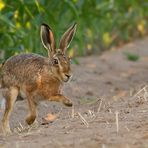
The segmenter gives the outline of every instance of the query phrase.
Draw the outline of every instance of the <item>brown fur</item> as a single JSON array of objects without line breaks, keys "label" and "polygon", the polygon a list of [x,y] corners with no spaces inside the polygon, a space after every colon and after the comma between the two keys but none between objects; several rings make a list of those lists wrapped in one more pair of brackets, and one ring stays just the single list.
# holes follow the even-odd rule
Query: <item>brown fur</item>
[{"label": "brown fur", "polygon": [[[39,101],[44,100],[61,102],[67,106],[72,106],[72,102],[67,98],[60,93],[61,89],[60,89],[63,83],[63,81],[68,81],[71,71],[69,58],[64,54],[65,50],[66,49],[51,49],[54,50],[54,54],[51,52],[48,43],[49,45],[52,40],[52,48],[55,47],[55,42],[52,33],[51,29],[50,32],[49,38],[52,38],[49,43],[46,39],[48,36],[49,29],[48,26],[43,24],[43,31],[42,36],[44,47],[48,49],[49,53],[50,54],[48,58],[35,54],[22,54],[15,56],[12,57],[7,60],[1,68],[1,75],[2,87],[5,91],[4,96],[6,99],[6,107],[2,121],[2,132],[5,134],[10,133],[9,120],[10,115],[12,111],[13,106],[18,96],[20,96],[28,101],[29,111],[26,121],[29,125],[33,123],[35,121],[37,114],[36,108],[38,104]],[[63,45],[67,46],[67,42],[65,43],[64,44],[65,39],[62,43]],[[55,59],[59,63],[57,64],[55,63]],[[65,35],[64,38],[66,38]]]}]

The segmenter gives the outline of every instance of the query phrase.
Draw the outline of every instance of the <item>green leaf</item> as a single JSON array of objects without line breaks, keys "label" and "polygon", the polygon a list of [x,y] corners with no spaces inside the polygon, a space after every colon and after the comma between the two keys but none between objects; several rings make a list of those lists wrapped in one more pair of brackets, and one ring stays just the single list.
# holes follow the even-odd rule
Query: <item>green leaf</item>
[{"label": "green leaf", "polygon": [[124,53],[126,57],[129,61],[138,61],[140,57],[139,56],[139,55],[132,53],[126,52]]}]

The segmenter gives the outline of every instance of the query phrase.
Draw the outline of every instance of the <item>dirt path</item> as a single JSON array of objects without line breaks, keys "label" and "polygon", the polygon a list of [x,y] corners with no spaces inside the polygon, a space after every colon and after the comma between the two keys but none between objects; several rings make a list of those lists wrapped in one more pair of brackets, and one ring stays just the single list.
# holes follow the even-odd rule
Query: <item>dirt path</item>
[{"label": "dirt path", "polygon": [[[107,52],[100,56],[94,56],[82,58],[79,58],[80,65],[73,65],[74,77],[70,83],[66,84],[64,90],[65,94],[71,98],[75,104],[73,109],[67,108],[59,104],[55,103],[43,102],[39,107],[39,115],[38,120],[40,126],[27,132],[16,133],[11,136],[6,138],[0,136],[0,147],[7,148],[34,148],[32,147],[41,148],[100,148],[148,148],[148,86],[147,88],[148,80],[148,38],[131,43],[116,51]],[[24,127],[23,121],[27,112],[27,106],[25,101],[17,102],[11,118],[11,128],[14,129],[21,122]],[[44,118],[48,112],[57,115],[57,119],[50,123],[45,125],[41,125],[43,116]],[[128,61],[124,53],[129,52],[137,54],[141,57],[137,62]],[[119,128],[117,130],[117,120]]]}]

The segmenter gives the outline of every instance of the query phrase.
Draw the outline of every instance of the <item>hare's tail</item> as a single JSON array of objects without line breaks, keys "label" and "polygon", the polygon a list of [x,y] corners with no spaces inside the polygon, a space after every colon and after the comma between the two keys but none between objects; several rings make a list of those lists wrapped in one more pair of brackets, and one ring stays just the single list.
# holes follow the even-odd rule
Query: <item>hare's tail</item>
[{"label": "hare's tail", "polygon": [[0,63],[0,89],[2,87],[2,83],[1,72],[2,68],[4,64],[4,62],[2,63]]},{"label": "hare's tail", "polygon": [[1,71],[4,64],[5,63],[0,63],[0,77],[1,75]]},{"label": "hare's tail", "polygon": [[0,64],[0,71],[1,69],[3,65],[4,64]]},{"label": "hare's tail", "polygon": [[5,62],[4,60],[1,64],[0,62],[0,72],[2,68],[5,63]]}]

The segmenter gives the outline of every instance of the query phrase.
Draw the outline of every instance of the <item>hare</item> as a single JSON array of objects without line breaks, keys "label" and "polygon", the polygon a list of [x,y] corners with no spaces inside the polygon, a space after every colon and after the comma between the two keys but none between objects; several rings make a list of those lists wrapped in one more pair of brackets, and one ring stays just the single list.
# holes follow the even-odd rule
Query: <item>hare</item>
[{"label": "hare", "polygon": [[72,40],[76,30],[77,24],[75,24],[68,29],[62,36],[59,44],[59,48],[56,48],[56,45],[53,32],[49,26],[45,24],[41,24],[40,33],[42,43],[45,48],[48,52],[48,57],[44,57],[40,55],[32,53],[28,54],[22,54],[10,57],[1,67],[1,87],[4,91],[3,94],[6,100],[6,105],[4,114],[2,119],[1,126],[3,134],[7,134],[11,133],[9,122],[9,118],[13,108],[13,106],[19,95],[24,99],[27,99],[28,104],[29,108],[29,113],[26,119],[27,124],[30,125],[35,121],[37,114],[36,108],[39,101],[43,100],[47,100],[52,101],[61,102],[67,106],[72,106],[72,102],[67,98],[60,92],[62,84],[70,79],[71,75],[70,58],[66,55],[66,51],[69,45]]}]

